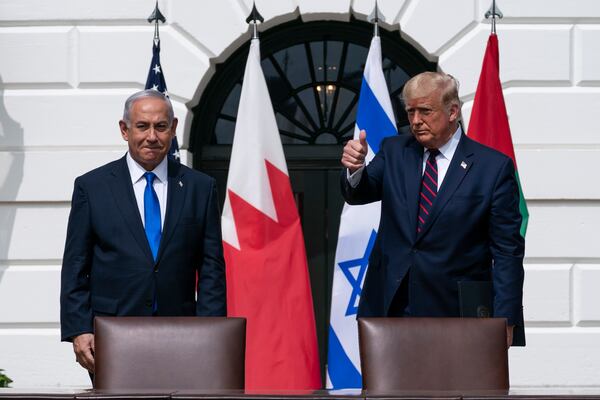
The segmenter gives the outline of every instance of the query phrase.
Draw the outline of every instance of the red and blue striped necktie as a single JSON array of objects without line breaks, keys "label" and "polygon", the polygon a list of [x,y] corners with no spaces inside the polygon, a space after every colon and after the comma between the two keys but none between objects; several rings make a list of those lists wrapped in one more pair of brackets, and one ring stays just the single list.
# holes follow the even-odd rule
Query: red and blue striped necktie
[{"label": "red and blue striped necktie", "polygon": [[422,179],[419,203],[419,208],[417,228],[417,233],[420,233],[423,228],[432,209],[438,192],[438,171],[436,157],[439,153],[439,150],[435,149],[429,151],[429,156],[425,165],[425,170]]}]

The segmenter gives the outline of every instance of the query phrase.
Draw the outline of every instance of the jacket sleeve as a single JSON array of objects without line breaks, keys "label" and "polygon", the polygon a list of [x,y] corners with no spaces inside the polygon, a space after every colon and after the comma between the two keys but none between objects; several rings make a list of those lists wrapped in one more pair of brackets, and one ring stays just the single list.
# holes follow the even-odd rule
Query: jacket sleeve
[{"label": "jacket sleeve", "polygon": [[222,239],[220,221],[220,213],[216,185],[213,178],[209,192],[209,199],[207,203],[204,231],[203,256],[203,261],[198,272],[198,285],[197,289],[198,297],[196,305],[196,315],[201,316],[226,316],[227,311],[226,302],[225,265],[223,254]]},{"label": "jacket sleeve", "polygon": [[519,232],[522,220],[519,209],[519,194],[512,160],[507,157],[501,169],[495,184],[492,197],[489,229],[490,245],[493,261],[494,313],[495,317],[506,317],[509,325],[523,326],[522,302],[524,273],[523,265],[524,249],[524,239]]},{"label": "jacket sleeve", "polygon": [[88,196],[80,177],[75,180],[70,213],[67,230],[67,234],[61,273],[60,313],[61,317],[61,341],[71,341],[73,337],[83,333],[93,333],[93,319],[90,298],[90,272],[93,247],[92,238],[93,237],[89,202]]}]

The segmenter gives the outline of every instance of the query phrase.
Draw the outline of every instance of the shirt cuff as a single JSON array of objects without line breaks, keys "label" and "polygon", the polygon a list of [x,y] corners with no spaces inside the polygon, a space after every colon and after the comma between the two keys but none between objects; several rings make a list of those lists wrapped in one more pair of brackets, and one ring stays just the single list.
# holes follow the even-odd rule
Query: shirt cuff
[{"label": "shirt cuff", "polygon": [[348,169],[346,170],[347,174],[347,178],[348,182],[352,188],[356,188],[358,185],[362,177],[363,169],[364,171],[364,166],[362,166],[353,173],[351,174],[349,170]]}]

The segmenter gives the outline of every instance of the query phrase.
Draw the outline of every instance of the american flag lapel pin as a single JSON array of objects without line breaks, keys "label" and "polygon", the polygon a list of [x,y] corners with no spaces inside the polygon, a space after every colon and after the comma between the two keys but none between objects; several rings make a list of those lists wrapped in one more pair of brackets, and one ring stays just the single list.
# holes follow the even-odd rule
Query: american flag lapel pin
[{"label": "american flag lapel pin", "polygon": [[460,165],[463,169],[466,169],[467,165],[465,161],[462,161]]}]

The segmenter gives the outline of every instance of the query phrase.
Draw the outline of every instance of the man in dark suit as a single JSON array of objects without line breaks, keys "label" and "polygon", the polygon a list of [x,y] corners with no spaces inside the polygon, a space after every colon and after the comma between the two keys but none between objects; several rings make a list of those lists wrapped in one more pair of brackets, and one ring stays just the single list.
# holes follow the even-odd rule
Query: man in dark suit
[{"label": "man in dark suit", "polygon": [[124,157],[78,177],[75,181],[61,276],[61,331],[63,341],[72,341],[77,361],[90,372],[94,371],[93,316],[224,316],[226,312],[226,297],[219,210],[215,181],[206,175],[169,160],[167,154],[178,125],[170,101],[158,91],[146,90],[135,94],[126,101],[123,118],[119,123],[122,136],[128,143],[128,152]]},{"label": "man in dark suit", "polygon": [[342,164],[346,168],[342,176],[342,191],[347,202],[352,205],[381,201],[381,218],[376,243],[371,255],[359,305],[358,317],[378,316],[457,317],[461,315],[461,297],[485,295],[485,287],[489,288],[491,310],[481,305],[478,314],[508,318],[507,344],[524,345],[522,302],[524,240],[519,231],[521,224],[518,192],[512,160],[494,150],[469,139],[462,131],[460,125],[460,104],[457,81],[443,73],[426,72],[413,77],[404,87],[403,96],[412,134],[396,136],[384,139],[377,154],[366,167],[364,161],[368,150],[364,130],[357,140],[350,140],[343,149]]}]

